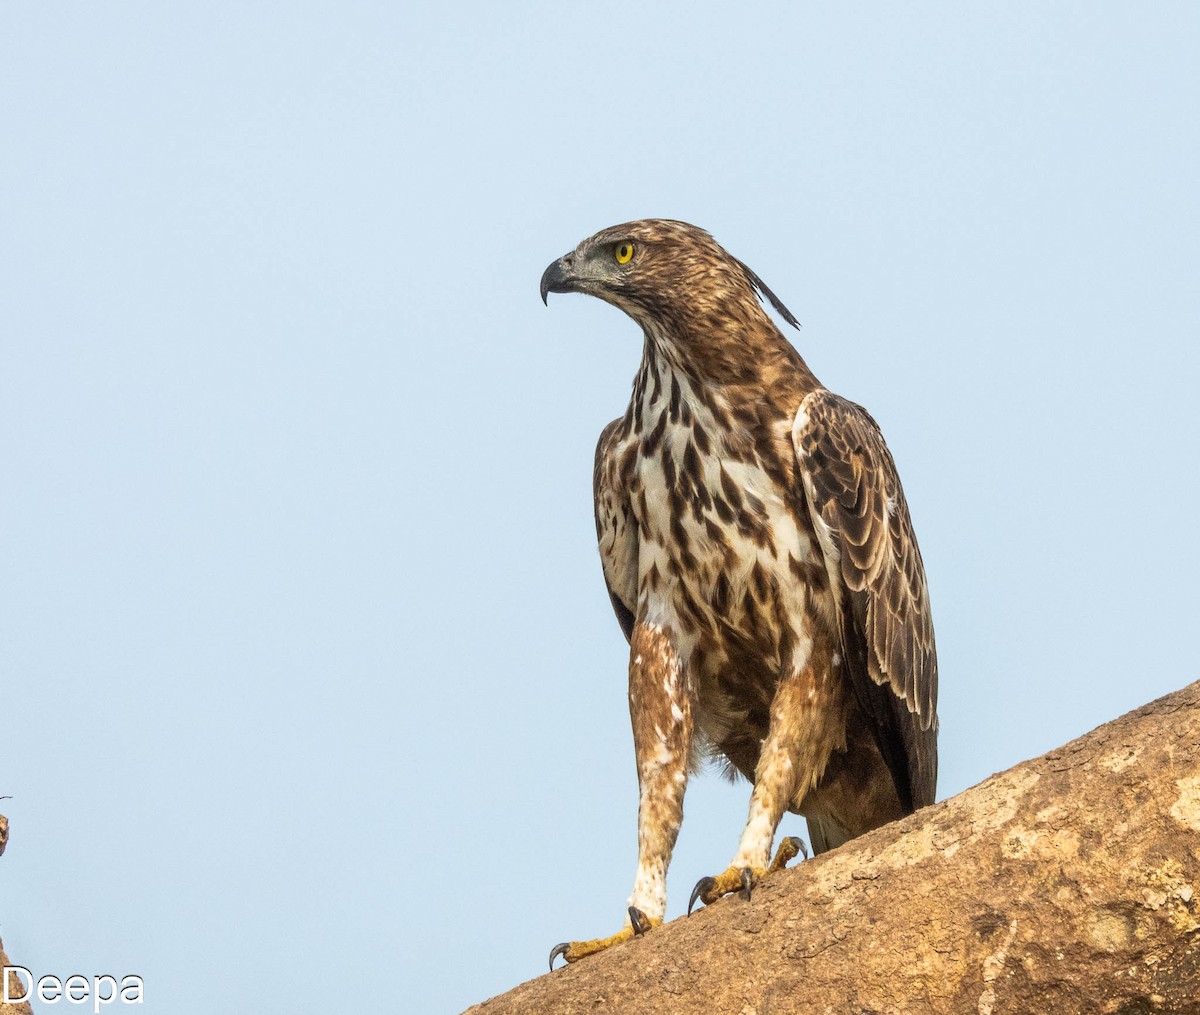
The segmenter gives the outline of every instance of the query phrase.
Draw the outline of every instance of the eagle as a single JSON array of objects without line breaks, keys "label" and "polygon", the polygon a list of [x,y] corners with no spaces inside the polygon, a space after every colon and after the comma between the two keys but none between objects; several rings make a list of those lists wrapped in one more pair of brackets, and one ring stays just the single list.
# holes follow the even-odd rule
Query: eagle
[{"label": "eagle", "polygon": [[700,228],[680,221],[650,218],[603,229],[548,266],[540,280],[540,294],[576,292],[594,296],[626,312],[644,331],[642,356],[626,412],[603,429],[593,464],[595,523],[604,578],[618,622],[629,644],[628,693],[639,788],[637,869],[622,928],[612,936],[557,944],[549,957],[574,962],[661,924],[666,907],[666,874],[680,827],[687,778],[707,756],[752,782],[747,820],[728,868],[697,883],[687,909],[737,891],[748,899],[754,884],[798,855],[804,843],[789,836],[770,859],[777,827],[785,810],[804,815],[817,854],[934,802],[937,767],[937,660],[926,576],[901,482],[878,425],[864,408],[826,389],[763,308],[764,299],[794,328],[799,322],[756,274]]}]

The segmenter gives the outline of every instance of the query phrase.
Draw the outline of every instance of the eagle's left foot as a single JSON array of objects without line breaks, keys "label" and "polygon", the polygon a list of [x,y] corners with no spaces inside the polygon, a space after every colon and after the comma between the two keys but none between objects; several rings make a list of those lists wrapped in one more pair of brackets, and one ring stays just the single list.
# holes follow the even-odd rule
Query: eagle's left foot
[{"label": "eagle's left foot", "polygon": [[632,905],[628,909],[628,922],[622,930],[607,938],[561,943],[555,946],[550,953],[549,964],[552,972],[555,959],[562,956],[568,964],[645,933],[649,929],[660,925],[662,921],[648,916]]},{"label": "eagle's left foot", "polygon": [[767,870],[768,874],[784,869],[790,861],[800,854],[806,861],[809,857],[808,848],[801,838],[794,836],[788,836],[781,841],[774,858]]},{"label": "eagle's left foot", "polygon": [[703,901],[706,906],[727,894],[740,889],[740,893],[746,900],[750,898],[752,885],[758,881],[766,872],[763,868],[739,867],[732,866],[716,877],[704,877],[697,882],[690,896],[687,912],[689,916],[696,902]]},{"label": "eagle's left foot", "polygon": [[689,916],[697,900],[707,905],[736,890],[746,901],[751,898],[752,888],[766,875],[782,869],[796,856],[802,854],[807,858],[808,852],[804,842],[797,837],[787,837],[782,840],[773,860],[767,869],[732,866],[716,877],[706,877],[697,882],[691,894],[687,911]]}]

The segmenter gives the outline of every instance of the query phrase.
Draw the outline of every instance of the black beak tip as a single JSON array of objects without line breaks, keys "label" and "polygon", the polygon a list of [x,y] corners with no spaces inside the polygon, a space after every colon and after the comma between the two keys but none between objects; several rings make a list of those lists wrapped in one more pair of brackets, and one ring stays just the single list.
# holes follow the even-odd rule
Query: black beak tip
[{"label": "black beak tip", "polygon": [[559,266],[557,260],[548,266],[541,276],[539,287],[539,292],[544,305],[548,305],[548,294],[552,291],[552,287],[559,273]]},{"label": "black beak tip", "polygon": [[564,259],[560,258],[551,263],[546,269],[540,279],[539,291],[544,304],[548,305],[548,293],[560,293],[570,291],[572,287],[567,267],[564,263]]}]

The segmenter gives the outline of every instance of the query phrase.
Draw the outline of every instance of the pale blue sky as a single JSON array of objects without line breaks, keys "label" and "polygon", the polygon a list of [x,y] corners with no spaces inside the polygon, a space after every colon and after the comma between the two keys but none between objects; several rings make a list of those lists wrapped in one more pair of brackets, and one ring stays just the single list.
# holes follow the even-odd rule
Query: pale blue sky
[{"label": "pale blue sky", "polygon": [[[626,651],[601,581],[591,515],[590,467],[597,433],[623,409],[641,348],[636,327],[611,307],[576,296],[537,300],[542,268],[596,228],[651,214],[702,224],[761,275],[805,325],[791,336],[818,376],[879,419],[901,470],[929,573],[941,655],[942,798],[1196,678],[1197,569],[1200,180],[1200,8],[1191,3],[667,5],[13,2],[0,6],[0,780],[13,839],[0,864],[0,934],[14,959],[42,973],[140,973],[147,983],[146,1014],[317,1012],[331,993],[356,1012],[452,1012],[540,972],[555,941],[615,931],[633,878],[636,792],[624,686]],[[693,781],[671,879],[672,917],[697,877],[724,868],[736,844],[749,790],[710,775]]]}]

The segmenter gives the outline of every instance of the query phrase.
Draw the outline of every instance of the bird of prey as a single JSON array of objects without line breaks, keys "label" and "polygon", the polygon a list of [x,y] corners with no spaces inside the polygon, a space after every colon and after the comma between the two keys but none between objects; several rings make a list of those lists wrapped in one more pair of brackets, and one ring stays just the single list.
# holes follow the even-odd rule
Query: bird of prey
[{"label": "bird of prey", "polygon": [[816,853],[933,803],[937,768],[937,663],[926,577],[901,484],[879,427],[865,409],[825,389],[764,310],[764,297],[791,326],[798,322],[756,274],[701,229],[682,222],[653,218],[603,229],[548,266],[539,293],[583,292],[616,306],[641,326],[645,341],[628,408],[599,437],[594,470],[595,521],[603,572],[618,621],[629,643],[628,690],[639,786],[637,870],[622,929],[609,937],[560,944],[550,954],[573,962],[662,923],[666,900],[666,873],[680,825],[687,776],[707,754],[753,782],[748,817],[728,869],[697,884],[688,908],[739,890],[746,898],[757,880],[787,863],[803,844],[786,838],[771,862],[774,834],[785,810],[804,815]]}]

